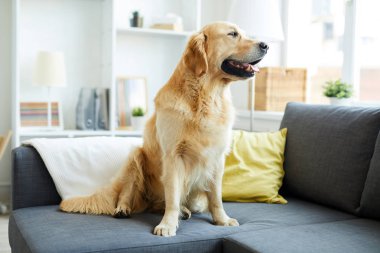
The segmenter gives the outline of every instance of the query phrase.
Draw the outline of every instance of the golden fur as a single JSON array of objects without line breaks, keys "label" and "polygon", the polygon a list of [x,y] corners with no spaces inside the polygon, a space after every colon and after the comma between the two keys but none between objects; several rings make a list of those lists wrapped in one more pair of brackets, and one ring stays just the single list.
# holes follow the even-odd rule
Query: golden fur
[{"label": "golden fur", "polygon": [[[145,126],[143,146],[135,150],[130,154],[126,165],[115,178],[112,184],[101,189],[91,196],[63,200],[59,207],[64,211],[84,213],[113,215],[117,217],[125,216],[146,210],[164,212],[164,216],[161,222],[154,230],[154,235],[175,236],[178,225],[178,218],[181,214],[189,218],[192,212],[210,211],[216,225],[239,226],[238,222],[226,214],[222,206],[221,193],[221,185],[224,166],[224,157],[229,150],[234,113],[230,98],[229,82],[245,78],[228,74],[221,70],[221,65],[224,60],[230,58],[253,61],[263,56],[258,48],[258,42],[248,38],[233,24],[218,22],[205,27],[198,33],[192,36],[180,61],[170,79],[158,93],[155,99],[156,111]],[[228,35],[232,31],[239,32],[239,38]]]}]

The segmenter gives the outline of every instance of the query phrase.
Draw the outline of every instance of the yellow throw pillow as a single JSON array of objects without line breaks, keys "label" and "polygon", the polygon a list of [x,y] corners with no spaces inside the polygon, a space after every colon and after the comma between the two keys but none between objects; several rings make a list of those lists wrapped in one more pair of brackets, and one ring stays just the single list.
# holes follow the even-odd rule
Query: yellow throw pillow
[{"label": "yellow throw pillow", "polygon": [[281,187],[284,174],[283,166],[287,129],[283,129],[279,131],[271,133],[260,133],[240,131],[234,131],[231,152],[226,158],[225,168],[223,180],[222,194],[224,201],[251,202],[278,203],[286,205],[287,201],[277,193]]}]

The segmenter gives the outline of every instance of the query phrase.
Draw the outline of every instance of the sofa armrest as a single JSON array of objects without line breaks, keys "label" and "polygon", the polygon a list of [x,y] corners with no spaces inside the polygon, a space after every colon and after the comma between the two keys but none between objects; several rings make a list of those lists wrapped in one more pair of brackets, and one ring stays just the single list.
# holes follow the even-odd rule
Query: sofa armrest
[{"label": "sofa armrest", "polygon": [[61,199],[56,189],[53,181],[42,159],[37,151],[32,147],[26,147],[22,146],[14,149],[12,152],[13,161],[12,170],[12,209],[15,210],[21,208],[46,205],[55,205],[60,203]]}]

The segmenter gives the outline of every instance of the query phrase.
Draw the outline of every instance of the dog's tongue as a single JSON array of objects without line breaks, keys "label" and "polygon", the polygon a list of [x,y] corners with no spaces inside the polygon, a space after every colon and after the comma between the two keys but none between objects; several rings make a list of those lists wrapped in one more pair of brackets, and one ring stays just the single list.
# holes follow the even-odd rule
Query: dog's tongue
[{"label": "dog's tongue", "polygon": [[258,67],[250,64],[248,63],[241,63],[241,65],[242,65],[244,69],[248,70],[248,71],[252,69],[253,71],[258,72],[260,71]]},{"label": "dog's tongue", "polygon": [[233,66],[238,68],[243,69],[246,71],[253,72],[251,71],[258,72],[260,71],[258,67],[250,64],[248,63],[242,63],[232,60],[230,60],[229,63]]},{"label": "dog's tongue", "polygon": [[251,65],[253,70],[256,72],[259,72],[260,70],[257,66]]}]

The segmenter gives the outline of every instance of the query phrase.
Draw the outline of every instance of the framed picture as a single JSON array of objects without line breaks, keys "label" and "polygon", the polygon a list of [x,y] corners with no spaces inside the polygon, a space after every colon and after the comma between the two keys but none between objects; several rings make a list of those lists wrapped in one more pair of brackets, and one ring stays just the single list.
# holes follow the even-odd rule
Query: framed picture
[{"label": "framed picture", "polygon": [[125,128],[131,126],[131,117],[133,109],[139,107],[143,109],[146,115],[148,108],[148,99],[147,82],[145,77],[135,76],[124,76],[122,77],[118,77],[116,81],[117,95],[117,108],[118,124],[119,128]]},{"label": "framed picture", "polygon": [[49,127],[48,120],[48,102],[20,102],[20,124],[21,128],[24,128],[38,130],[47,130],[51,129],[58,130],[63,130],[63,120],[61,107],[59,102],[51,102],[51,127]]}]

